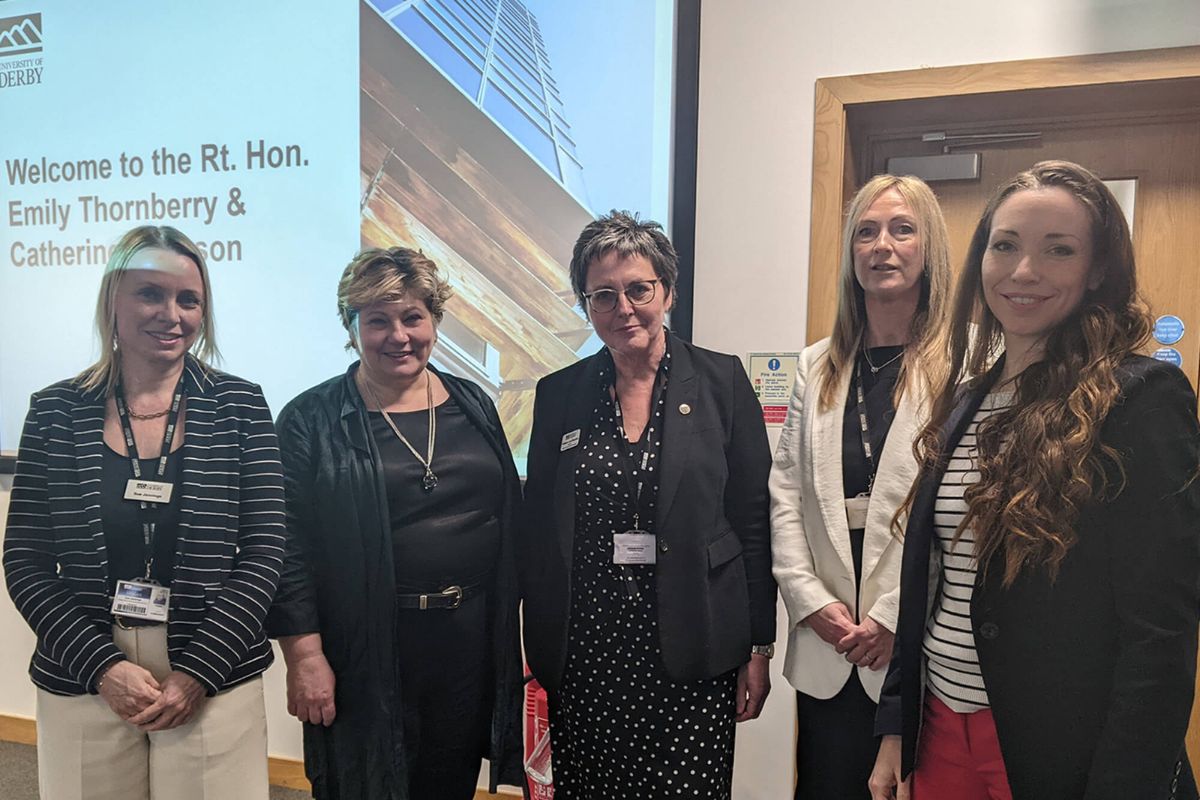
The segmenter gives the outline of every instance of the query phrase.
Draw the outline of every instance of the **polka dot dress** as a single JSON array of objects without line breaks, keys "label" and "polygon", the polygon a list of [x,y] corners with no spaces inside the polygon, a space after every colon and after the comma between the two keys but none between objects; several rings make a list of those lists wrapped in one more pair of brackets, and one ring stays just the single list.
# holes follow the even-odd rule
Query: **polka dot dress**
[{"label": "polka dot dress", "polygon": [[[607,391],[612,382],[612,360],[603,352],[605,360],[591,430],[583,443],[576,474],[576,533],[573,562],[573,591],[566,667],[560,691],[551,703],[552,755],[556,800],[695,798],[728,799],[731,793],[736,677],[735,671],[714,679],[677,683],[665,672],[659,644],[655,565],[613,565],[613,534],[633,529],[638,482],[642,483],[639,527],[653,533],[662,439],[663,391],[658,391],[650,421],[640,443],[631,443],[623,455],[617,409]],[[669,351],[659,369],[664,386],[670,358]],[[631,593],[629,575],[636,584],[636,597]]]}]

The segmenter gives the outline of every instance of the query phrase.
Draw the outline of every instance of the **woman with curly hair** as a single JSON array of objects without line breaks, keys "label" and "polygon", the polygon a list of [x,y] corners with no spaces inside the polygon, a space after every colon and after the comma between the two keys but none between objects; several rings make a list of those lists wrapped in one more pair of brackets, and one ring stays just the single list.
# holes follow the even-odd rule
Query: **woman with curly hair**
[{"label": "woman with curly hair", "polygon": [[1138,296],[1130,232],[1114,198],[1097,176],[1073,163],[1048,160],[999,187],[975,230],[951,319],[951,375],[934,399],[931,419],[915,446],[924,469],[908,498],[899,618],[893,657],[881,697],[875,732],[884,736],[871,782],[873,798],[928,798],[1089,798],[1197,797],[1183,745],[1193,695],[1200,602],[1200,484],[1196,480],[1200,441],[1195,394],[1180,370],[1135,354],[1149,338],[1151,317]]}]

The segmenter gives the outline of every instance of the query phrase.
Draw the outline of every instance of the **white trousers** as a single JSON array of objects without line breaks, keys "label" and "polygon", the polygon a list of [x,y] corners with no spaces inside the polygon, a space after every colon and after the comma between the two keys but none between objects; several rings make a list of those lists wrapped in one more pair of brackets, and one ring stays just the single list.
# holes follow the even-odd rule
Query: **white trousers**
[{"label": "white trousers", "polygon": [[[174,729],[146,734],[119,718],[98,695],[60,696],[39,689],[37,700],[37,727],[40,800],[265,800],[269,797],[266,720],[261,676],[207,699],[190,722]],[[114,643],[133,661],[161,679],[170,671],[167,650],[166,624],[127,630],[113,626]]]}]

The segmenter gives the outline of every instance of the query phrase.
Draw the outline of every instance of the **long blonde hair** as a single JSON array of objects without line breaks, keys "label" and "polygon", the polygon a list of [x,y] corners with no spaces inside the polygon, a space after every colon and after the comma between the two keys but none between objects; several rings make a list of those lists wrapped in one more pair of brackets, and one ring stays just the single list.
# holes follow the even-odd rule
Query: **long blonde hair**
[{"label": "long blonde hair", "polygon": [[948,314],[951,282],[948,236],[941,209],[931,189],[919,177],[877,175],[859,190],[849,205],[843,230],[839,275],[838,308],[828,352],[820,373],[819,408],[825,412],[842,400],[835,395],[842,378],[853,365],[865,335],[867,316],[864,292],[855,275],[853,252],[854,234],[864,214],[885,191],[896,190],[915,217],[923,268],[918,306],[910,325],[910,337],[895,388],[896,401],[912,387],[918,375],[928,396],[945,381],[947,372],[947,348],[945,322]]},{"label": "long blonde hair", "polygon": [[107,397],[114,392],[120,380],[121,351],[117,345],[116,300],[121,280],[135,254],[144,249],[153,248],[174,252],[189,258],[198,268],[203,288],[203,307],[201,327],[191,349],[203,368],[208,370],[220,357],[215,338],[211,286],[205,260],[199,248],[184,234],[173,227],[145,225],[134,228],[124,234],[110,252],[100,286],[95,315],[95,327],[100,346],[99,359],[75,379],[84,391],[102,390]]}]

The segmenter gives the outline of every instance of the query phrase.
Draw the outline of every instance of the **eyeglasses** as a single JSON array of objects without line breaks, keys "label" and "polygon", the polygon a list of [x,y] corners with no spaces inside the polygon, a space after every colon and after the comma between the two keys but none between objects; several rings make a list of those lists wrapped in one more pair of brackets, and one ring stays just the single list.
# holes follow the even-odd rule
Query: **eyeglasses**
[{"label": "eyeglasses", "polygon": [[618,305],[619,295],[624,294],[631,305],[638,306],[648,304],[654,299],[656,292],[656,286],[661,279],[636,281],[628,285],[621,291],[609,288],[602,288],[583,295],[592,313],[607,313],[613,311]]}]

